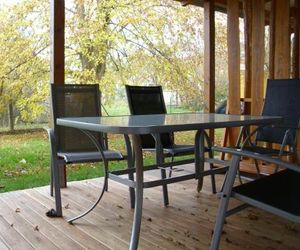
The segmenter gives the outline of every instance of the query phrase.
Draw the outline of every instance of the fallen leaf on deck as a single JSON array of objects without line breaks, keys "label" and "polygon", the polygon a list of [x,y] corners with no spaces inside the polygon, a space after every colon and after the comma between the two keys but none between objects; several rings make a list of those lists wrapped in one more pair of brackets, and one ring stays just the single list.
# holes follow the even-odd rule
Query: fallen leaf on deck
[{"label": "fallen leaf on deck", "polygon": [[257,215],[250,213],[249,212],[248,217],[250,220],[258,220],[259,218]]},{"label": "fallen leaf on deck", "polygon": [[232,241],[228,238],[225,239],[227,243],[232,243]]}]

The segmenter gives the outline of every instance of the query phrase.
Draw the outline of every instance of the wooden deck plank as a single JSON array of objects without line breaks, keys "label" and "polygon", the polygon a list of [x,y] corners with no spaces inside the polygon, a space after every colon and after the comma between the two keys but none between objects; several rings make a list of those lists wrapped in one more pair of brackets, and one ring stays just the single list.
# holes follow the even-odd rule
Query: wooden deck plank
[{"label": "wooden deck plank", "polygon": [[[167,208],[164,207],[162,203],[162,196],[160,188],[155,188],[155,198],[149,198],[148,192],[154,191],[154,189],[148,190],[145,191],[145,196],[142,227],[145,225],[149,225],[153,230],[159,234],[162,232],[169,232],[167,239],[170,241],[185,243],[186,247],[190,245],[194,246],[196,241],[198,241],[196,232],[201,230],[195,219],[190,216],[186,216],[179,211],[172,204]],[[129,207],[129,203],[120,203],[119,201],[123,195],[127,195],[127,190],[125,190],[119,185],[114,185],[111,189],[110,193],[109,202],[123,207],[122,211]],[[90,189],[94,189],[98,184],[90,182],[85,185],[90,186]],[[178,221],[178,218],[184,219],[184,222],[187,222],[187,225]],[[157,204],[154,204],[159,200],[161,203],[158,210]],[[189,235],[191,239],[190,242],[187,239],[186,235]],[[206,243],[205,248],[209,247]],[[105,204],[105,206],[109,206],[109,204]],[[197,245],[201,245],[201,241]],[[209,236],[211,232],[209,229]],[[188,218],[189,220],[185,220]]]},{"label": "wooden deck plank", "polygon": [[0,208],[0,212],[1,214],[8,223],[12,227],[20,234],[36,249],[59,249],[59,247],[52,243],[44,234],[39,231],[39,226],[31,223],[24,218],[22,214],[23,214],[20,208],[11,209],[5,202],[3,198],[0,198],[0,201],[2,201]]},{"label": "wooden deck plank", "polygon": [[[87,221],[97,221],[101,226],[107,230],[110,230],[114,232],[121,238],[129,242],[130,238],[132,221],[133,215],[133,210],[131,210],[128,217],[128,210],[124,209],[127,212],[123,213],[121,207],[129,208],[129,203],[125,205],[119,201],[125,200],[124,196],[119,197],[114,195],[113,193],[107,193],[105,196],[111,195],[115,199],[111,199],[111,197],[105,197],[103,200],[93,212],[85,217]],[[87,208],[92,204],[91,200],[95,200],[96,198],[95,194],[99,193],[99,190],[91,188],[91,186],[83,188],[79,188],[69,185],[68,190],[64,190],[63,198],[67,201],[71,209],[76,209],[78,214],[82,211]],[[174,248],[176,245],[165,242],[165,238],[159,233],[153,231],[151,227],[144,226],[142,230],[140,247],[144,249],[151,249],[159,247],[166,249]],[[81,220],[73,224],[75,225],[81,225]],[[74,193],[74,192],[79,194],[75,196],[70,194]],[[148,235],[144,238],[144,233]],[[151,235],[147,234],[151,231]],[[86,191],[89,189],[91,191]],[[83,209],[82,207],[86,207]]]},{"label": "wooden deck plank", "polygon": [[0,200],[6,203],[11,209],[11,211],[16,211],[16,209],[21,207],[20,213],[25,219],[31,223],[32,227],[38,226],[39,232],[44,235],[56,245],[57,245],[62,249],[76,249],[80,250],[85,248],[68,237],[54,226],[48,222],[44,212],[42,215],[38,213],[33,210],[28,202],[26,195],[20,192],[13,193],[9,193],[0,195]]},{"label": "wooden deck plank", "polygon": [[[128,249],[132,223],[133,213],[129,201],[128,188],[109,180],[109,191],[105,194],[103,199],[93,212],[71,225],[64,220],[78,214],[91,205],[99,193],[99,188],[103,182],[102,178],[76,182],[71,182],[66,189],[62,189],[63,208],[64,218],[47,218],[44,213],[54,205],[54,199],[49,194],[49,186],[0,194],[0,249],[54,249],[58,247],[62,249]],[[144,206],[139,249],[209,249],[210,242],[219,200],[216,196],[211,193],[210,177],[204,177],[204,189],[200,193],[196,192],[197,181],[193,180],[169,185],[170,207],[163,207],[161,187],[158,187],[144,190]],[[300,226],[258,209],[251,208],[243,211],[226,219],[227,223],[224,228],[220,249],[267,249],[300,249]],[[217,176],[218,187],[220,188],[223,176]],[[238,201],[232,200],[230,206],[237,205]],[[148,179],[152,179],[156,176],[150,172]],[[11,227],[9,223],[17,223],[15,227]],[[33,230],[37,224],[38,232]],[[20,212],[15,212],[18,207]],[[33,235],[28,235],[33,231]]]},{"label": "wooden deck plank", "polygon": [[2,215],[0,217],[0,234],[1,238],[3,238],[10,249],[19,249],[21,250],[34,249],[32,245],[15,229],[12,225],[8,223]]},{"label": "wooden deck plank", "polygon": [[[97,212],[96,208],[92,213],[76,222],[74,222],[74,226],[80,226],[81,229],[90,234],[94,235],[100,239],[100,241],[104,242],[112,247],[112,249],[127,249],[129,246],[130,234],[131,226],[126,225],[125,230],[123,229],[124,225],[123,225],[120,217],[115,215],[114,210],[107,210],[106,212],[101,203],[99,205],[100,209]],[[71,183],[68,188],[64,190],[62,196],[65,203],[69,209],[66,210],[65,215],[68,218],[74,217],[84,211],[92,205],[91,200],[87,199],[86,195],[88,196],[84,190],[79,190],[75,188],[75,190]],[[89,225],[92,223],[93,224],[101,225],[101,229],[94,231],[90,231]],[[38,190],[38,192],[46,197],[49,197],[48,193],[48,189],[43,188]],[[152,243],[149,247],[144,243],[144,247],[148,249],[153,249],[154,245]],[[128,221],[132,220],[132,216],[130,213]],[[100,192],[95,192],[96,195]],[[97,198],[94,196],[94,200]],[[128,214],[125,216],[128,217]]]},{"label": "wooden deck plank", "polygon": [[0,249],[5,250],[9,250],[8,246],[6,244],[2,238],[0,236]]},{"label": "wooden deck plank", "polygon": [[[63,233],[64,233],[77,242],[89,249],[113,249],[105,244],[100,240],[85,232],[81,227],[77,227],[73,225],[70,225],[63,217],[63,220],[58,218],[54,219],[49,218],[49,222],[58,227],[62,229]],[[25,190],[26,194],[30,197],[28,199],[32,200],[32,202],[37,201],[42,203],[43,207],[35,207],[36,211],[42,214],[43,213],[45,214],[46,211],[53,206],[53,199],[49,196],[47,197],[43,195],[36,189],[29,190]],[[97,228],[95,224],[90,223],[88,225],[96,230]],[[66,214],[69,212],[69,209],[64,209]]]},{"label": "wooden deck plank", "polygon": [[[167,230],[171,235],[174,230],[174,224],[167,221],[162,222],[164,223],[158,223],[161,221],[159,219],[152,223],[152,217],[154,221],[155,216],[151,213],[147,215],[148,208],[147,210],[148,204],[145,200],[145,209],[143,212],[144,216],[143,217],[141,239],[146,240],[149,236],[149,231],[154,237],[151,241],[157,245],[164,248],[168,249],[176,247],[178,244],[178,242],[184,242],[186,237],[182,237],[181,235],[177,234],[174,241],[170,236],[165,237],[162,233],[163,230]],[[123,189],[118,190],[114,189],[105,195],[109,196],[106,203],[103,199],[102,207],[101,205],[95,209],[96,213],[104,212],[108,217],[109,220],[116,220],[117,223],[119,223],[120,228],[125,227],[127,230],[128,235],[130,235],[131,226],[132,220],[132,216],[128,217],[129,201],[123,202],[124,194],[126,198],[127,191]],[[98,192],[95,185],[94,188],[89,182],[86,187],[90,189],[90,193],[94,194]],[[113,212],[110,211],[116,210],[117,208],[117,213],[114,213],[112,217],[108,215]],[[87,198],[84,202],[85,204],[90,202]],[[150,210],[155,212],[157,208],[155,207]],[[87,196],[86,194],[81,201]],[[118,195],[113,191],[117,191]],[[92,197],[90,198],[94,199],[97,197]],[[77,192],[80,190],[76,190]],[[187,247],[189,246],[185,244]]]}]

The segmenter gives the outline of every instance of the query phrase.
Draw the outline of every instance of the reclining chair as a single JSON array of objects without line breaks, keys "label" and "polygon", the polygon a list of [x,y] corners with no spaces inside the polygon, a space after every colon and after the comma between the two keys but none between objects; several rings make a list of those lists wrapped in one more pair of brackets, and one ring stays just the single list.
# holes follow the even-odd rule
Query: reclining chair
[{"label": "reclining chair", "polygon": [[[225,184],[220,197],[221,197],[218,210],[210,249],[215,250],[219,249],[219,245],[222,234],[224,222],[226,217],[238,212],[250,206],[256,207],[299,224],[300,222],[300,204],[299,200],[300,194],[300,165],[298,164],[289,163],[280,159],[273,158],[270,156],[263,155],[244,150],[229,148],[216,148],[214,150],[226,153],[230,153],[232,157]],[[241,157],[245,157],[270,163],[286,169],[244,184],[233,187],[236,175],[238,170]],[[234,198],[239,200],[244,203],[228,210],[228,205],[230,198]]]},{"label": "reclining chair", "polygon": [[[244,128],[243,129],[237,145],[238,148],[259,154],[277,157],[286,156],[288,155],[293,156],[295,161],[297,161],[296,149],[298,129],[300,125],[299,120],[300,122],[300,79],[276,79],[274,80],[268,80],[266,94],[262,114],[264,116],[280,116],[284,118],[283,123],[278,125],[271,125],[259,127],[251,133]],[[254,159],[258,175],[260,172],[257,160]],[[273,148],[271,144],[276,144],[280,146],[279,149]],[[256,134],[254,142],[250,139]],[[242,143],[242,137],[245,136],[246,138]]]}]

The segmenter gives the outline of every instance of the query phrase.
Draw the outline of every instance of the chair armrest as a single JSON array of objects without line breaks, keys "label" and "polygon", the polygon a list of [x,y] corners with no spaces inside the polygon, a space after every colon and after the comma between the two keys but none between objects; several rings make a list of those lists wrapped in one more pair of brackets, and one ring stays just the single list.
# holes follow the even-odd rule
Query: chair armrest
[{"label": "chair armrest", "polygon": [[292,170],[300,173],[300,165],[298,164],[290,163],[277,158],[273,158],[269,156],[263,155],[256,153],[251,152],[244,150],[232,148],[217,147],[213,147],[213,150],[221,152],[227,153],[238,156],[243,157],[247,157],[252,158],[258,160],[264,161],[269,163],[281,166]]},{"label": "chair armrest", "polygon": [[54,129],[52,128],[43,128],[47,131],[48,135],[49,143],[50,143],[51,159],[57,155],[57,151],[56,140],[54,132]]}]

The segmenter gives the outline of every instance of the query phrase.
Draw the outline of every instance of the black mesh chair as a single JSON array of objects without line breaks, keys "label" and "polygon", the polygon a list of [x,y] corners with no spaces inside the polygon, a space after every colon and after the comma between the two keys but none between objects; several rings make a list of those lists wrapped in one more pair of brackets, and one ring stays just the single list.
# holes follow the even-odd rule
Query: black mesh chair
[{"label": "black mesh chair", "polygon": [[[164,100],[162,88],[161,86],[135,86],[125,85],[129,108],[131,115],[161,114],[166,114],[167,112]],[[171,157],[171,161],[173,161],[175,156],[194,155],[195,150],[193,145],[189,145],[175,144],[174,139],[174,134],[170,133],[161,133],[160,136],[161,142],[163,149],[164,154],[163,157]],[[155,151],[155,141],[152,135],[141,135],[142,149],[148,151]],[[165,184],[163,187],[164,197],[164,201],[165,205],[168,205],[168,201],[167,188]],[[212,176],[212,184],[213,194],[216,190],[214,175],[210,175]],[[162,178],[166,178],[166,169],[161,169]],[[210,157],[212,158],[212,152],[206,147],[206,151],[210,153]],[[172,167],[170,167],[169,177],[171,177]],[[211,163],[210,165],[211,169],[213,166]]]},{"label": "black mesh chair", "polygon": [[[210,249],[215,250],[219,249],[219,245],[223,232],[223,228],[226,217],[234,214],[250,206],[253,206],[289,220],[296,223],[300,224],[300,204],[299,200],[300,190],[300,165],[298,164],[289,163],[280,159],[244,150],[240,150],[229,148],[216,148],[214,150],[226,153],[230,153],[232,157],[224,187],[220,196],[220,201]],[[235,178],[240,162],[241,157],[246,157],[276,165],[286,169],[241,185],[235,185]],[[240,201],[237,206],[232,206],[228,208],[230,198],[234,198]]]},{"label": "black mesh chair", "polygon": [[[259,127],[252,133],[247,133],[246,138],[243,143],[238,142],[240,148],[248,151],[270,156],[277,156],[293,155],[297,160],[296,149],[297,133],[300,123],[300,79],[277,79],[273,80],[268,80],[265,100],[262,115],[265,116],[280,116],[284,118],[283,124],[278,125],[274,125]],[[280,145],[279,149],[267,146],[271,144],[276,144]],[[256,133],[255,142],[251,141],[252,136]],[[256,159],[255,161],[256,167],[259,174],[259,169]]]},{"label": "black mesh chair", "polygon": [[[80,130],[56,125],[56,118],[67,117],[78,117],[101,116],[101,110],[99,86],[95,84],[91,85],[51,84],[52,117],[53,123],[53,128],[49,129],[48,131],[51,148],[51,179],[50,192],[53,197],[53,191],[54,183],[53,172],[54,167],[63,167],[67,164],[95,162],[102,161],[102,158],[97,148],[89,136]],[[124,160],[124,156],[119,151],[113,150],[109,150],[106,135],[102,133],[91,132],[91,134],[99,144],[103,150],[103,153],[107,161],[118,160]],[[61,202],[60,197],[56,197],[56,205],[61,210]],[[57,191],[60,187],[55,186],[55,196],[57,196]],[[60,216],[61,211],[54,215]],[[54,166],[55,163],[59,166]]]}]

